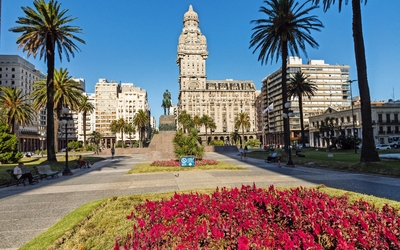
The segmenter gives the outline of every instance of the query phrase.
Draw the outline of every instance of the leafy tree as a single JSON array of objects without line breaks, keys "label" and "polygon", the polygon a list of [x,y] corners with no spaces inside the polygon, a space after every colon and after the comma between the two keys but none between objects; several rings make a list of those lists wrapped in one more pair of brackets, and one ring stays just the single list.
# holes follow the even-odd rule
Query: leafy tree
[{"label": "leafy tree", "polygon": [[245,144],[246,146],[250,146],[252,148],[259,148],[261,143],[258,139],[249,139]]},{"label": "leafy tree", "polygon": [[[369,87],[367,75],[367,68],[362,24],[361,9],[361,4],[362,0],[351,0],[353,14],[352,23],[353,37],[357,69],[358,85],[360,94],[361,106],[362,134],[363,145],[361,150],[360,159],[361,162],[375,162],[380,161],[379,155],[375,148],[375,142],[373,132],[371,109],[371,103]],[[335,0],[321,0],[323,2],[325,13],[335,2]],[[338,0],[339,13],[341,10],[343,0]],[[313,0],[316,5],[319,4],[320,0]],[[348,4],[349,0],[345,0],[345,4]],[[365,4],[368,2],[365,0]]]},{"label": "leafy tree", "polygon": [[125,131],[128,135],[129,137],[130,145],[131,149],[133,147],[132,140],[132,135],[136,133],[136,131],[135,126],[131,123],[127,123],[125,126]]},{"label": "leafy tree", "polygon": [[[82,86],[70,76],[67,69],[60,68],[60,69],[54,71],[54,93],[53,95],[54,111],[56,115],[54,121],[54,136],[55,140],[54,145],[57,150],[58,146],[57,144],[58,138],[58,130],[60,118],[62,115],[62,111],[63,107],[67,107],[72,110],[79,110],[79,107],[84,97],[83,92],[84,90]],[[34,99],[33,106],[38,111],[45,107],[47,102],[47,91],[46,87],[47,81],[42,79],[36,82],[35,82],[33,86],[34,90],[31,94],[31,98]]]},{"label": "leafy tree", "polygon": [[47,2],[44,0],[34,0],[35,9],[28,7],[21,7],[26,17],[19,17],[16,22],[19,26],[11,28],[10,31],[17,33],[23,33],[17,39],[18,48],[22,48],[24,52],[27,52],[28,57],[32,54],[35,58],[39,52],[40,59],[44,58],[44,61],[47,62],[47,79],[46,83],[47,97],[47,147],[48,151],[47,156],[48,161],[56,161],[56,157],[54,144],[55,140],[54,135],[54,116],[53,112],[54,108],[54,80],[55,58],[55,52],[57,51],[61,62],[63,52],[69,62],[70,54],[74,57],[74,51],[81,51],[73,40],[85,44],[85,41],[75,36],[74,33],[82,33],[82,29],[78,27],[69,24],[77,19],[66,15],[69,9],[61,10],[61,4],[54,0]]},{"label": "leafy tree", "polygon": [[[263,0],[267,7],[261,6],[259,12],[263,13],[267,17],[257,20],[250,21],[257,26],[252,29],[254,32],[251,37],[250,48],[255,47],[253,53],[260,49],[258,59],[262,63],[266,63],[270,57],[272,61],[276,57],[277,62],[280,56],[282,64],[281,68],[282,76],[282,104],[284,105],[287,101],[287,76],[285,72],[287,72],[287,66],[286,62],[288,58],[288,53],[299,56],[299,49],[307,56],[305,44],[307,44],[314,48],[319,46],[310,34],[312,30],[318,31],[324,26],[315,15],[308,16],[309,12],[313,11],[317,6],[306,8],[305,7],[311,0],[306,1],[300,5],[292,0]],[[290,143],[289,124],[287,119],[284,119],[284,131],[285,151],[288,152],[288,147]],[[287,108],[283,107],[283,111],[287,114]]]},{"label": "leafy tree", "polygon": [[198,135],[197,129],[194,128],[190,130],[190,131],[187,136],[181,131],[177,131],[173,140],[174,146],[174,151],[175,155],[178,159],[183,156],[190,155],[194,155],[196,159],[202,159],[202,158],[204,154],[204,147],[198,144],[198,140],[200,139]]},{"label": "leafy tree", "polygon": [[87,149],[86,132],[86,124],[87,122],[86,117],[88,113],[92,113],[95,109],[94,105],[90,102],[89,103],[88,98],[87,96],[83,96],[79,105],[78,110],[80,112],[82,112],[83,133],[84,140],[83,143],[84,151],[88,150]]},{"label": "leafy tree", "polygon": [[97,153],[99,151],[100,147],[100,141],[102,137],[102,136],[99,132],[95,131],[93,131],[91,135],[89,137],[89,141],[93,144],[95,145],[95,150],[96,148],[95,152]]},{"label": "leafy tree", "polygon": [[182,126],[184,134],[185,133],[190,130],[190,129],[194,127],[194,123],[190,115],[191,114],[188,114],[186,110],[183,110],[178,116],[178,124],[179,122]]},{"label": "leafy tree", "polygon": [[195,128],[198,129],[202,126],[202,120],[200,116],[199,115],[195,115],[193,118],[193,123]]},{"label": "leafy tree", "polygon": [[361,143],[361,139],[357,137],[355,138],[351,135],[341,135],[337,137],[337,144],[343,149],[354,149],[355,144],[354,141],[355,139],[356,145],[357,145]]},{"label": "leafy tree", "polygon": [[300,72],[296,72],[290,79],[290,82],[288,86],[288,96],[291,97],[298,97],[299,105],[300,118],[301,132],[301,136],[302,144],[306,143],[305,138],[304,126],[303,109],[303,96],[307,96],[309,100],[313,96],[317,90],[317,86],[313,84],[308,81],[308,76],[304,75],[303,72],[299,71]]},{"label": "leafy tree", "polygon": [[15,163],[19,161],[23,156],[23,153],[18,151],[18,143],[16,134],[12,133],[10,133],[9,127],[10,126],[2,124],[4,125],[0,125],[0,163],[4,164],[11,163]]},{"label": "leafy tree", "polygon": [[250,118],[248,114],[244,112],[242,112],[236,115],[234,123],[235,125],[235,129],[242,129],[242,136],[241,147],[244,142],[245,144],[244,135],[244,128],[249,129],[251,125],[250,122]]},{"label": "leafy tree", "polygon": [[234,132],[232,132],[231,135],[231,139],[234,145],[235,143],[236,147],[238,145],[238,141],[240,141],[240,136],[238,132],[236,131]]},{"label": "leafy tree", "polygon": [[35,115],[34,111],[29,102],[27,96],[23,94],[21,89],[8,87],[0,87],[0,106],[5,112],[6,123],[9,125],[10,131],[11,133],[15,133],[15,128],[18,124],[23,125],[31,124],[34,119]]},{"label": "leafy tree", "polygon": [[110,129],[112,133],[121,133],[122,143],[123,146],[124,144],[124,131],[126,124],[127,124],[123,118],[120,118],[120,119],[112,121],[110,125]]},{"label": "leafy tree", "polygon": [[318,127],[319,131],[319,135],[325,140],[327,144],[327,148],[329,149],[335,145],[335,140],[334,136],[335,126],[334,122],[335,118],[333,117],[325,117],[325,118],[320,124]]},{"label": "leafy tree", "polygon": [[133,124],[138,128],[139,134],[139,139],[141,142],[139,146],[139,147],[143,147],[144,138],[143,137],[145,133],[146,129],[147,126],[148,128],[150,121],[150,117],[149,119],[148,113],[143,110],[139,110],[138,113],[136,113],[133,120]]},{"label": "leafy tree", "polygon": [[68,148],[73,149],[76,151],[80,151],[78,150],[81,149],[83,145],[81,141],[72,141],[68,142]]}]

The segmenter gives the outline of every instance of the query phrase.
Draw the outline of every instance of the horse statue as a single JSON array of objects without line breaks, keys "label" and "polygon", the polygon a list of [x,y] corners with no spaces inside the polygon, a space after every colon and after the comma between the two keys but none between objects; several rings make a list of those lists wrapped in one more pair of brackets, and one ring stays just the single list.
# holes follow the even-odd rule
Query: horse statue
[{"label": "horse statue", "polygon": [[164,93],[163,95],[163,99],[161,107],[165,108],[164,109],[164,115],[170,115],[170,108],[172,105],[171,99],[171,95],[169,91],[168,92],[168,88]]}]

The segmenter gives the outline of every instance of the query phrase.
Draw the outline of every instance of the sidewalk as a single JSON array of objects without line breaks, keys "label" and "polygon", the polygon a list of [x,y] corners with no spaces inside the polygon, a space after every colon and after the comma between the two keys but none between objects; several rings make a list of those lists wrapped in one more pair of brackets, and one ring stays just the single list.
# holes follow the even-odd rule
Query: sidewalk
[{"label": "sidewalk", "polygon": [[290,187],[302,186],[307,187],[323,184],[327,186],[365,193],[400,201],[400,184],[399,179],[393,178],[316,169],[299,166],[293,168],[283,167],[279,169],[275,163],[268,164],[262,160],[249,158],[241,160],[237,153],[230,153],[223,155],[216,153],[207,153],[205,158],[220,160],[247,168],[249,170],[225,171],[185,171],[176,176],[177,172],[126,175],[126,172],[142,161],[143,155],[121,156],[114,159],[108,158],[103,161],[96,163],[89,169],[81,169],[73,170],[74,176],[61,176],[55,179],[45,180],[33,186],[13,186],[0,189],[0,250],[17,249],[53,225],[64,216],[84,204],[90,201],[114,196],[136,194],[166,192],[222,187],[238,187],[255,183],[259,187],[279,186]]}]

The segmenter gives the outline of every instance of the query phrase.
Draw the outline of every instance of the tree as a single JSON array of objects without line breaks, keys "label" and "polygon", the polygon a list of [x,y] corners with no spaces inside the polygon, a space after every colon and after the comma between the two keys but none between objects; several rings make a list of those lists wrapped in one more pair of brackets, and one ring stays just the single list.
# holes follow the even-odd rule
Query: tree
[{"label": "tree", "polygon": [[[282,75],[282,104],[284,105],[287,101],[287,66],[286,61],[288,57],[288,53],[299,56],[299,49],[307,56],[305,44],[307,44],[314,48],[319,46],[310,34],[312,30],[318,31],[324,26],[315,15],[309,16],[307,14],[319,6],[304,7],[312,0],[306,1],[300,5],[292,0],[263,0],[267,7],[261,6],[259,11],[265,14],[266,18],[250,21],[257,26],[252,29],[254,32],[251,37],[250,48],[255,47],[253,53],[260,49],[258,59],[262,64],[271,58],[271,63],[275,56],[277,62],[280,56],[283,63],[281,67]],[[285,151],[288,152],[288,147],[290,143],[289,124],[287,119],[284,119],[284,131]],[[287,114],[287,108],[283,107],[283,111]]]},{"label": "tree", "polygon": [[139,146],[140,147],[142,147],[144,141],[143,136],[145,133],[146,127],[149,125],[150,119],[147,113],[143,110],[139,110],[138,113],[136,113],[133,120],[133,124],[138,128],[139,134],[139,139],[141,142]]},{"label": "tree", "polygon": [[197,130],[202,126],[202,120],[200,116],[199,115],[195,115],[193,118],[193,122],[194,126]]},{"label": "tree", "polygon": [[236,115],[234,123],[235,125],[235,129],[237,129],[241,128],[242,130],[242,137],[241,146],[245,143],[244,136],[244,128],[249,129],[251,125],[250,122],[250,118],[248,114],[244,112],[242,112]]},{"label": "tree", "polygon": [[102,137],[100,133],[96,131],[93,131],[91,135],[89,137],[89,141],[93,144],[95,145],[95,153],[99,153],[98,152],[100,148],[99,143],[100,145],[100,141]]},{"label": "tree", "polygon": [[12,133],[10,133],[10,129],[8,125],[6,124],[1,124],[0,127],[0,161],[2,164],[11,163],[15,163],[19,161],[23,156],[23,153],[18,151],[18,143],[16,134]]},{"label": "tree", "polygon": [[34,0],[35,9],[28,7],[21,7],[26,17],[19,17],[16,23],[21,25],[10,29],[11,32],[22,33],[17,39],[18,48],[22,48],[23,52],[27,52],[27,56],[33,55],[36,59],[37,54],[47,62],[47,78],[46,82],[47,98],[48,101],[46,106],[47,110],[47,157],[48,161],[56,161],[56,157],[54,143],[54,116],[53,112],[54,106],[54,84],[55,52],[57,51],[61,62],[63,52],[69,62],[70,56],[74,57],[74,51],[80,51],[79,47],[75,44],[73,40],[85,44],[85,41],[74,35],[74,33],[82,33],[82,29],[78,27],[69,24],[77,19],[66,15],[69,9],[61,10],[61,4],[54,0],[47,2],[44,0]]},{"label": "tree", "polygon": [[301,138],[302,144],[306,143],[305,138],[304,126],[303,111],[303,96],[307,96],[309,100],[313,96],[317,90],[317,86],[308,82],[308,76],[304,75],[303,72],[299,71],[300,72],[296,72],[290,79],[290,82],[288,86],[288,94],[289,98],[292,97],[298,97],[299,105],[300,118],[301,132]]},{"label": "tree", "polygon": [[[58,139],[58,132],[59,122],[62,112],[63,107],[66,107],[77,112],[84,96],[83,93],[84,90],[80,83],[76,81],[70,76],[67,69],[60,68],[60,69],[54,71],[54,79],[53,104],[54,111],[56,115],[53,122],[54,126],[54,138],[55,140],[54,145],[57,150],[58,146],[57,143]],[[48,102],[47,99],[48,98],[46,85],[48,81],[43,79],[35,82],[33,86],[34,90],[31,94],[31,98],[34,99],[33,106],[38,111],[45,107]]]},{"label": "tree", "polygon": [[110,125],[110,128],[111,132],[116,133],[121,133],[122,143],[122,147],[124,147],[124,131],[126,124],[127,124],[123,118],[120,118],[120,119],[112,121]]},{"label": "tree", "polygon": [[204,125],[205,129],[205,134],[207,143],[208,145],[207,132],[208,128],[213,129],[217,128],[216,127],[216,125],[214,121],[209,115],[205,114],[201,117],[201,123]]},{"label": "tree", "polygon": [[325,117],[325,118],[320,124],[318,127],[320,136],[322,138],[327,142],[327,149],[329,149],[333,146],[335,145],[334,138],[335,125],[334,122],[335,118],[333,117]]},{"label": "tree", "polygon": [[89,103],[88,98],[87,96],[83,96],[79,105],[78,110],[80,112],[82,112],[83,130],[83,136],[84,140],[83,144],[84,150],[85,152],[87,150],[86,131],[86,124],[87,122],[86,117],[88,113],[92,113],[95,109],[94,105],[90,102]]},{"label": "tree", "polygon": [[[360,94],[361,108],[362,132],[362,137],[363,145],[361,151],[360,162],[375,162],[380,161],[379,155],[375,148],[375,142],[373,133],[371,103],[369,87],[367,75],[367,67],[363,34],[361,12],[361,4],[362,0],[351,0],[352,5],[353,17],[352,25],[355,56],[357,69],[358,85]],[[325,13],[335,2],[335,0],[321,0],[323,2]],[[341,10],[343,0],[338,0],[339,13]],[[313,0],[316,5],[319,4],[320,0]],[[345,0],[345,4],[348,5],[348,0]],[[368,2],[365,0],[365,4]]]},{"label": "tree", "polygon": [[132,140],[132,136],[135,132],[136,134],[136,131],[135,126],[131,123],[127,123],[125,126],[125,132],[128,133],[130,144],[131,149],[133,147]]},{"label": "tree", "polygon": [[21,89],[14,88],[8,87],[0,87],[0,106],[5,112],[6,124],[9,124],[10,132],[14,134],[15,132],[15,128],[18,124],[23,125],[31,124],[33,122],[35,115],[34,111],[29,102],[27,96],[23,94]]},{"label": "tree", "polygon": [[194,127],[194,123],[190,115],[191,114],[188,114],[186,110],[183,110],[178,116],[178,121],[182,126],[184,134],[185,133],[190,130],[190,129]]},{"label": "tree", "polygon": [[174,147],[174,151],[175,155],[178,159],[183,156],[189,155],[193,155],[198,159],[202,159],[202,158],[204,154],[204,147],[203,147],[198,144],[198,140],[200,139],[198,135],[197,129],[193,128],[192,128],[188,134],[187,136],[181,131],[177,131],[174,138],[173,139]]}]

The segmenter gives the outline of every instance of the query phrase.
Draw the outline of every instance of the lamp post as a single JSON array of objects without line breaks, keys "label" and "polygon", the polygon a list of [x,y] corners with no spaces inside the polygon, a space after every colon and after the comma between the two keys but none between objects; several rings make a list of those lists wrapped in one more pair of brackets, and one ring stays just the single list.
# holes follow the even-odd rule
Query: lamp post
[{"label": "lamp post", "polygon": [[65,126],[65,133],[66,149],[65,154],[66,152],[65,159],[65,167],[62,173],[63,176],[70,175],[72,175],[73,174],[69,168],[68,165],[68,131],[67,133],[68,124],[73,124],[73,119],[69,114],[69,109],[67,108],[63,108],[62,111],[62,115],[60,118],[60,125]]},{"label": "lamp post", "polygon": [[25,155],[26,153],[26,139],[23,139],[23,144],[24,142],[23,149]]},{"label": "lamp post", "polygon": [[358,132],[356,133],[355,125],[354,116],[353,104],[351,83],[356,81],[358,80],[347,80],[347,82],[348,82],[350,86],[351,102],[351,106],[352,120],[353,134],[354,144],[355,154],[357,154],[356,135],[357,133],[358,135]]},{"label": "lamp post", "polygon": [[290,167],[294,167],[295,166],[292,160],[291,150],[290,139],[290,117],[294,117],[294,115],[293,111],[289,109],[291,107],[291,103],[290,102],[286,102],[285,105],[284,105],[287,111],[287,113],[283,112],[282,115],[283,118],[287,118],[288,119],[289,129],[289,146],[288,144],[289,152],[289,159],[286,165],[286,166]]},{"label": "lamp post", "polygon": [[40,137],[41,145],[41,157],[43,157],[43,143],[45,139],[45,134],[43,133],[42,132]]}]

